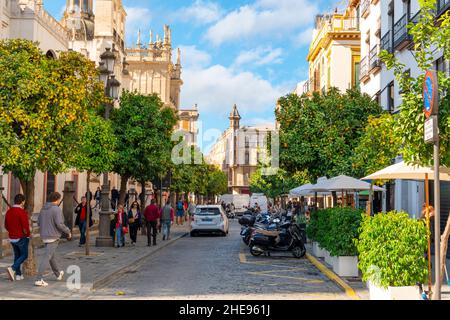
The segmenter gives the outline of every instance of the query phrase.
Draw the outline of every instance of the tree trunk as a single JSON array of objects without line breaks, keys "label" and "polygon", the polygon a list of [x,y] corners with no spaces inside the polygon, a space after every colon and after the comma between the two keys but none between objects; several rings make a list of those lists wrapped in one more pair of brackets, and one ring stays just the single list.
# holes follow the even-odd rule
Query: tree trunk
[{"label": "tree trunk", "polygon": [[37,274],[36,265],[36,259],[34,247],[33,234],[33,226],[32,217],[34,209],[34,176],[28,181],[20,179],[20,183],[22,187],[26,200],[25,207],[29,215],[29,220],[31,231],[31,235],[29,245],[29,251],[28,258],[24,264],[24,274],[28,276],[34,276]]},{"label": "tree trunk", "polygon": [[86,182],[87,186],[87,195],[86,220],[86,239],[85,252],[86,256],[90,256],[90,244],[89,246],[90,238],[90,225],[91,205],[91,201],[90,184],[90,179],[91,173],[89,170],[87,173],[87,178]]},{"label": "tree trunk", "polygon": [[127,187],[128,181],[130,177],[127,175],[122,175],[121,178],[120,191],[119,204],[125,205],[125,199],[127,191]]},{"label": "tree trunk", "polygon": [[450,214],[449,216],[446,225],[445,229],[441,237],[440,257],[441,281],[441,287],[443,282],[445,273],[445,268],[447,256],[448,242],[450,234]]},{"label": "tree trunk", "polygon": [[[146,195],[144,194],[146,193],[145,186],[145,180],[144,182],[140,181],[141,187],[141,193],[139,197],[141,205],[140,206],[142,216],[146,208],[145,207],[146,203],[145,202]],[[149,232],[146,227],[146,224],[143,224],[141,228],[141,235],[147,235],[147,232]]]}]

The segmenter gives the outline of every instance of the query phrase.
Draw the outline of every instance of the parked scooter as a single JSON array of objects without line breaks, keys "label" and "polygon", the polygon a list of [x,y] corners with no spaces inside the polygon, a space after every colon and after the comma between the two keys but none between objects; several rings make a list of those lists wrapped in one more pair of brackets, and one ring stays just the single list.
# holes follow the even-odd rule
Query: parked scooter
[{"label": "parked scooter", "polygon": [[250,253],[254,256],[259,256],[263,254],[270,257],[270,252],[274,251],[285,252],[290,251],[295,258],[301,258],[305,256],[306,252],[306,248],[302,239],[304,238],[303,234],[304,230],[300,229],[298,225],[294,223],[286,222],[279,227],[279,230],[274,231],[255,229],[253,231],[249,241]]},{"label": "parked scooter", "polygon": [[268,215],[259,214],[258,216],[248,215],[244,216],[238,220],[242,226],[241,231],[241,235],[243,242],[247,245],[249,245],[250,238],[252,234],[253,230],[257,229],[264,230],[270,230],[268,231],[278,230],[281,221],[277,218],[273,218]]}]

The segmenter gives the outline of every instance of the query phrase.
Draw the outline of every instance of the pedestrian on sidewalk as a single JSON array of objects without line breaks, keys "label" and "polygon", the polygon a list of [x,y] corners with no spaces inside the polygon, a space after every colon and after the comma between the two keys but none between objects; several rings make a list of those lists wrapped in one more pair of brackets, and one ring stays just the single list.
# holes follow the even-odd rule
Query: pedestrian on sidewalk
[{"label": "pedestrian on sidewalk", "polygon": [[14,262],[12,266],[7,268],[9,278],[12,281],[18,280],[19,281],[24,279],[21,270],[21,265],[28,257],[28,249],[30,234],[30,229],[28,217],[28,213],[24,210],[25,198],[23,194],[17,194],[14,199],[14,205],[6,212],[5,221],[5,228],[8,232],[9,236],[9,240],[12,246],[14,254]]},{"label": "pedestrian on sidewalk", "polygon": [[153,236],[153,245],[155,246],[156,244],[157,230],[160,224],[160,219],[161,217],[159,208],[156,206],[156,202],[153,198],[150,205],[146,208],[144,212],[144,216],[146,221],[147,234],[148,246],[151,246],[151,240]]},{"label": "pedestrian on sidewalk", "polygon": [[135,245],[137,241],[137,234],[139,229],[140,229],[142,221],[141,217],[141,213],[139,205],[137,201],[134,201],[132,204],[130,209],[128,213],[128,219],[130,235],[131,243],[133,245]]},{"label": "pedestrian on sidewalk", "polygon": [[189,218],[188,222],[190,223],[192,219],[195,214],[196,208],[195,204],[193,200],[191,200],[188,207],[188,214]]},{"label": "pedestrian on sidewalk", "polygon": [[170,203],[169,199],[166,204],[162,209],[161,218],[161,222],[163,230],[163,241],[168,240],[170,240],[170,233],[171,225],[173,225],[175,216],[175,212]]},{"label": "pedestrian on sidewalk", "polygon": [[96,202],[95,209],[99,208],[99,209],[101,208],[100,204],[101,198],[101,191],[100,187],[98,187],[95,193],[94,197]]},{"label": "pedestrian on sidewalk", "polygon": [[73,238],[70,229],[65,224],[61,208],[59,206],[59,202],[61,198],[61,194],[57,192],[53,192],[48,197],[48,201],[44,206],[39,214],[38,223],[40,230],[40,236],[45,245],[45,252],[39,265],[37,279],[34,285],[42,287],[48,286],[48,283],[44,281],[44,274],[49,264],[58,281],[63,280],[64,272],[58,268],[56,257],[56,251],[62,234],[66,234],[69,241]]},{"label": "pedestrian on sidewalk", "polygon": [[[80,236],[79,247],[83,247],[86,243],[87,215],[87,201],[86,197],[82,197],[81,199],[81,203],[76,207],[75,212],[76,215],[75,226],[78,226],[80,231]],[[92,212],[92,207],[90,212],[91,212],[89,216],[89,228],[93,227]]]},{"label": "pedestrian on sidewalk", "polygon": [[183,203],[180,198],[180,200],[177,203],[177,214],[176,212],[177,218],[177,225],[183,225],[184,210]]},{"label": "pedestrian on sidewalk", "polygon": [[120,194],[118,190],[117,190],[115,186],[114,186],[111,191],[111,206],[113,211],[115,211],[119,200]]},{"label": "pedestrian on sidewalk", "polygon": [[127,229],[128,223],[128,217],[124,210],[124,206],[121,204],[119,204],[116,212],[115,215],[114,223],[115,227],[115,244],[116,248],[124,247],[125,245],[125,235],[128,231],[128,227]]}]

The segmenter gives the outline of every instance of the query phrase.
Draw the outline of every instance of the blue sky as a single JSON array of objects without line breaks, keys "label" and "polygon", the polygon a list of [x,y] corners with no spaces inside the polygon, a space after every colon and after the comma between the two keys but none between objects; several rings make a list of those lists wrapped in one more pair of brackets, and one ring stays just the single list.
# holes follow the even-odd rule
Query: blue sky
[{"label": "blue sky", "polygon": [[[137,28],[141,28],[143,35],[143,41],[148,41],[149,30],[162,35],[164,23],[172,27],[172,46],[181,48],[183,69],[182,108],[188,108],[197,102],[201,114],[200,118],[204,132],[211,128],[221,132],[229,126],[227,117],[234,103],[238,105],[242,118],[242,123],[247,125],[264,124],[274,121],[274,110],[277,98],[286,94],[293,90],[297,83],[308,77],[308,66],[306,60],[315,14],[322,12],[331,12],[335,7],[345,8],[347,0],[169,0],[123,0],[127,13],[127,45],[132,46],[136,41]],[[59,20],[62,14],[66,0],[45,0],[44,4],[47,10]]]}]

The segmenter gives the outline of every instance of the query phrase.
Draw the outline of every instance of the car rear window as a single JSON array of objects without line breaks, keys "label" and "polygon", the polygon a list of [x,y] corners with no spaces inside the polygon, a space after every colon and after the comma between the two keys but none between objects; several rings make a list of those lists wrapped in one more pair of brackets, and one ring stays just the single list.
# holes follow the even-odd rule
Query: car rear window
[{"label": "car rear window", "polygon": [[219,209],[217,208],[197,208],[196,213],[198,215],[219,215],[221,214]]}]

